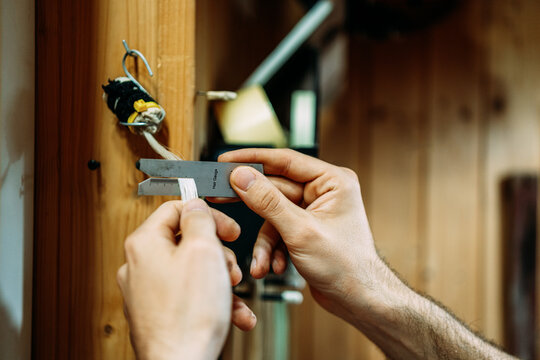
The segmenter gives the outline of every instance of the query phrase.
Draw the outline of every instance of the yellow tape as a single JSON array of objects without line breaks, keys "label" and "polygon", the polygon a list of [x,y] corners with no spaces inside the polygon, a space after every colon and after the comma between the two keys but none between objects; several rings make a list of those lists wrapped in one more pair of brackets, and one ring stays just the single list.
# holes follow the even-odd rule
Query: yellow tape
[{"label": "yellow tape", "polygon": [[140,113],[149,109],[150,108],[156,107],[158,108],[160,107],[157,103],[153,102],[145,102],[144,100],[140,99],[136,101],[135,101],[133,105],[135,110],[139,113]]},{"label": "yellow tape", "polygon": [[[140,100],[135,101],[133,105],[135,112],[132,113],[127,120],[128,123],[134,123],[136,118],[138,114],[143,112],[151,108],[160,107],[160,105],[155,102],[149,101],[151,102],[146,102],[142,99],[138,99]],[[135,132],[132,126],[130,129],[133,132]]]},{"label": "yellow tape", "polygon": [[133,123],[135,120],[138,114],[147,110],[150,108],[154,108],[155,107],[159,108],[160,107],[157,103],[153,102],[146,102],[142,99],[138,99],[140,100],[135,101],[133,105],[133,106],[135,110],[129,117],[127,121],[129,123]]}]

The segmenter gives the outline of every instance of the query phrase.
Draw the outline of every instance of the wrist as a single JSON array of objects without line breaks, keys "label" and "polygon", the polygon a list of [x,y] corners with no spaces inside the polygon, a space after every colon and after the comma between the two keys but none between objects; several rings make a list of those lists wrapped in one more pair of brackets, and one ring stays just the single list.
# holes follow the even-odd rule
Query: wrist
[{"label": "wrist", "polygon": [[358,299],[352,308],[350,323],[359,329],[363,331],[366,327],[379,326],[383,323],[392,323],[392,317],[395,313],[396,309],[403,309],[407,307],[412,297],[417,296],[408,286],[403,283],[385,263],[378,257],[370,262],[368,267],[364,267],[364,273],[368,270],[369,276],[366,274],[356,281],[353,299]]},{"label": "wrist", "polygon": [[221,350],[223,344],[210,336],[202,335],[187,338],[180,341],[167,341],[163,339],[159,341],[153,341],[149,343],[138,357],[141,360],[173,360],[180,359],[207,360],[213,360],[217,358]]}]

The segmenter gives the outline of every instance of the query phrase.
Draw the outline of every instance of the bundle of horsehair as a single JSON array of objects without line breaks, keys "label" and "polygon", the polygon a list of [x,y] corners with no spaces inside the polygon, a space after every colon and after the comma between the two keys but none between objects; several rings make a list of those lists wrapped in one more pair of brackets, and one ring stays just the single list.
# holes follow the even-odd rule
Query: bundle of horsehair
[{"label": "bundle of horsehair", "polygon": [[[151,148],[158,154],[165,159],[170,160],[182,160],[182,158],[172,152],[158,141],[153,135],[159,131],[163,120],[165,116],[165,110],[144,90],[127,77],[119,77],[102,86],[104,91],[104,98],[109,108],[118,118],[121,124],[129,127],[132,132],[144,136]],[[189,178],[179,178],[178,181],[182,200],[186,201],[198,197],[196,185],[193,179]]]}]

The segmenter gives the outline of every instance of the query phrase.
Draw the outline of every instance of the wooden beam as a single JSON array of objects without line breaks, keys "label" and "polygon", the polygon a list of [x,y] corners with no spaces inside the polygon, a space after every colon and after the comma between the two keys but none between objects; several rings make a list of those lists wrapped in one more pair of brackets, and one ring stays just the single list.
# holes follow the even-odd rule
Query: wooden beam
[{"label": "wooden beam", "polygon": [[[130,70],[167,110],[165,129],[159,138],[189,159],[193,153],[194,37],[195,0],[149,2],[132,0],[117,2],[98,1],[78,2],[63,0],[39,0],[37,5],[37,77],[36,152],[36,198],[33,353],[35,357],[57,359],[126,359],[133,358],[122,308],[122,299],[115,280],[117,268],[124,262],[123,241],[165,198],[137,198],[136,185],[144,176],[133,167],[138,157],[156,157],[142,138],[117,125],[117,120],[103,102],[101,86],[108,79],[123,75],[121,68],[123,51],[121,40],[126,39],[131,47],[142,51],[148,59],[156,75],[150,79],[141,63],[137,67],[132,59],[128,60]],[[91,172],[86,163],[93,158],[101,163],[100,169]]]}]

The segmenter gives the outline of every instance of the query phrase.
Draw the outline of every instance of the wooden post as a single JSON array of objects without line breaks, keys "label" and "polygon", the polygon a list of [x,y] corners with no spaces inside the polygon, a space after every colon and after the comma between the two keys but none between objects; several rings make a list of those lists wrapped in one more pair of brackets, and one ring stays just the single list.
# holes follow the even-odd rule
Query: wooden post
[{"label": "wooden post", "polygon": [[[121,127],[102,99],[101,84],[122,74],[121,61],[124,51],[121,40],[126,39],[130,47],[145,53],[155,73],[154,78],[149,78],[143,65],[127,59],[130,70],[167,111],[165,127],[158,137],[189,160],[193,153],[193,124],[195,0],[159,0],[150,2],[131,0],[110,2],[102,0],[91,1],[39,0],[37,4],[37,71],[35,240],[33,317],[33,357],[48,359],[124,359],[133,358],[122,308],[122,299],[116,284],[116,270],[124,262],[123,241],[164,198],[137,198],[135,185],[144,178],[133,166],[139,157],[156,157],[142,138]],[[100,167],[92,171],[87,165],[89,160],[99,161]]]}]

